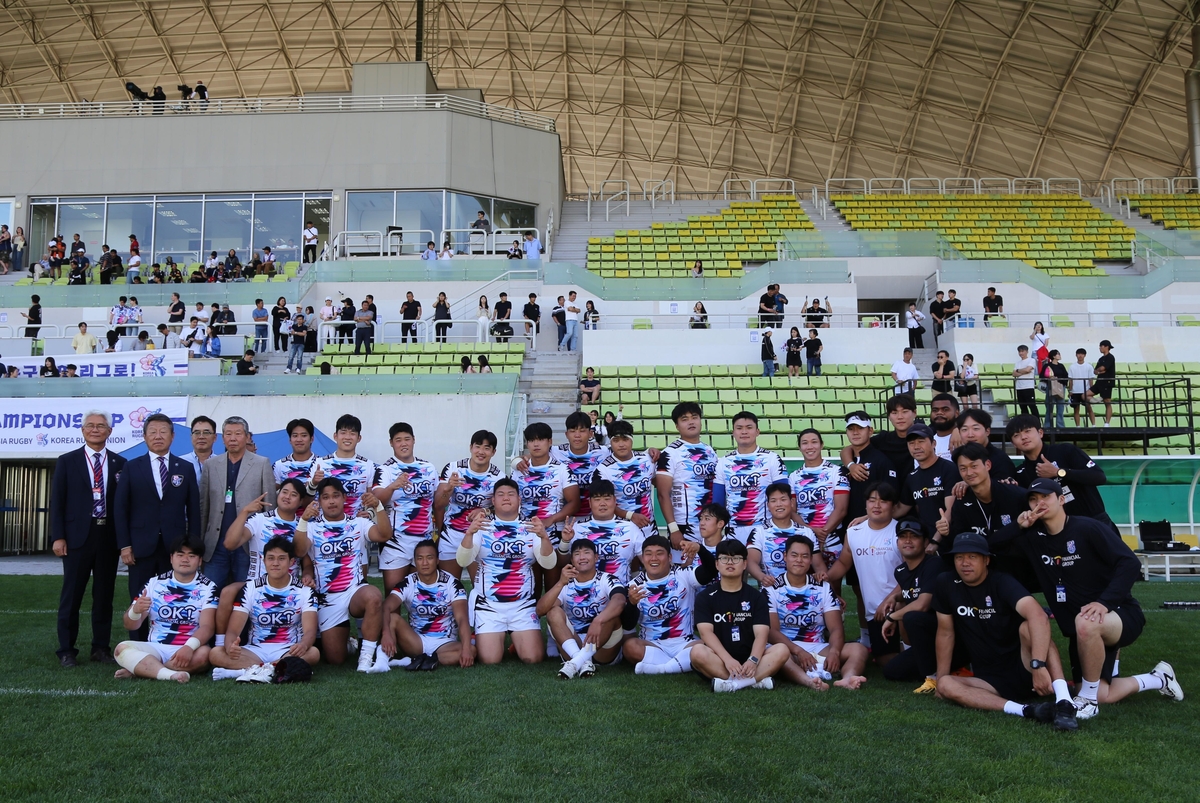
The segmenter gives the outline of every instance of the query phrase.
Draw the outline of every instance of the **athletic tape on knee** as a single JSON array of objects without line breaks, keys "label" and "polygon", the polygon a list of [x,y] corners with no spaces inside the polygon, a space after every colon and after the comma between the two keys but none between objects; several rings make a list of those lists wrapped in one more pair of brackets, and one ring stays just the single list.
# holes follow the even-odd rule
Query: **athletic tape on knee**
[{"label": "athletic tape on knee", "polygon": [[148,654],[133,647],[127,647],[114,657],[116,662],[123,668],[133,674],[136,667]]}]

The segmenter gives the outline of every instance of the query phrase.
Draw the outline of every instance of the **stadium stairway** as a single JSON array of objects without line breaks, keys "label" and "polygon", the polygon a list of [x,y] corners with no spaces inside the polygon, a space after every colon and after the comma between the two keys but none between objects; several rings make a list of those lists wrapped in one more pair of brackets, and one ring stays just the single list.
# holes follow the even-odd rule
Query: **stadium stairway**
[{"label": "stadium stairway", "polygon": [[540,350],[526,354],[518,384],[518,391],[527,395],[527,423],[543,422],[550,424],[554,432],[561,432],[566,417],[577,409],[578,388],[581,371],[581,354],[577,352],[560,352],[552,350]]},{"label": "stadium stairway", "polygon": [[625,215],[623,201],[619,212],[614,211],[609,220],[605,220],[605,202],[592,201],[592,220],[587,219],[587,201],[563,201],[562,214],[553,242],[553,259],[558,262],[570,262],[580,265],[586,264],[589,237],[612,236],[613,231],[619,229],[649,229],[654,222],[686,222],[689,215],[701,215],[718,214],[730,205],[728,201],[678,201],[674,204],[658,200],[652,210],[650,201],[632,200],[629,204],[629,216]]},{"label": "stadium stairway", "polygon": [[806,200],[803,196],[798,196],[801,208],[813,223],[817,232],[846,232],[853,231],[851,227],[834,209],[828,218],[823,219],[819,210],[810,200]]}]

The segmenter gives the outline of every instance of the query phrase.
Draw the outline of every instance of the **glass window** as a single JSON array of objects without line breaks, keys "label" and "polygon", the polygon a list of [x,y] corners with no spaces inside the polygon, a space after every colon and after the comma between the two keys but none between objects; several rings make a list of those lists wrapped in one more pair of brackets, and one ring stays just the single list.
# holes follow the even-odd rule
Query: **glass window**
[{"label": "glass window", "polygon": [[230,248],[235,250],[241,261],[247,262],[250,256],[251,240],[251,205],[250,201],[226,200],[216,201],[206,200],[204,207],[203,253],[207,254],[212,251],[217,251],[219,257],[223,259]]},{"label": "glass window", "polygon": [[494,203],[494,209],[493,226],[498,229],[529,229],[535,227],[535,206],[510,202],[496,199]]},{"label": "glass window", "polygon": [[297,200],[272,200],[266,201],[256,200],[254,207],[254,220],[253,247],[257,252],[266,246],[270,246],[280,264],[291,261],[301,262],[300,246],[303,223],[303,201]]},{"label": "glass window", "polygon": [[176,262],[185,265],[204,261],[201,255],[201,241],[203,206],[200,201],[178,201],[173,198],[156,204],[156,214],[155,237],[152,262],[162,263],[168,255]]},{"label": "glass window", "polygon": [[105,242],[122,256],[123,260],[128,261],[129,253],[130,235],[135,235],[139,243],[143,261],[152,261],[147,259],[151,253],[153,226],[153,209],[151,203],[108,203]]},{"label": "glass window", "polygon": [[312,222],[318,230],[318,240],[317,245],[318,255],[326,242],[330,239],[330,215],[331,199],[327,197],[322,199],[308,198],[304,201],[304,223]]},{"label": "glass window", "polygon": [[104,223],[105,207],[103,203],[79,203],[72,198],[71,202],[59,204],[59,212],[58,233],[62,234],[67,245],[68,258],[72,249],[73,235],[78,233],[85,246],[85,254],[94,262],[101,252],[101,246],[104,242]]},{"label": "glass window", "polygon": [[[396,192],[395,226],[402,228],[405,232],[402,244],[402,253],[420,253],[429,240],[437,240],[442,229],[442,191]],[[393,248],[396,241],[392,240]]]},{"label": "glass window", "polygon": [[[483,211],[486,217],[491,221],[491,198],[451,192],[447,192],[447,223],[446,228],[459,230],[470,229],[471,225],[476,221],[478,212]],[[468,245],[469,235],[464,231],[458,231],[450,235],[452,242],[452,247],[456,253],[464,253],[468,251]]]},{"label": "glass window", "polygon": [[373,231],[386,232],[388,226],[392,225],[394,212],[394,192],[347,192],[347,214],[346,231]]}]

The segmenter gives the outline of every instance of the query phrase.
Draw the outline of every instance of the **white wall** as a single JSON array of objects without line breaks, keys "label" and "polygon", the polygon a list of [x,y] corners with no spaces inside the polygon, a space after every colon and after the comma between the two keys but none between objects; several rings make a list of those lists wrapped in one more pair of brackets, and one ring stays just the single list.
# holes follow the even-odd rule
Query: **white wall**
[{"label": "white wall", "polygon": [[[691,365],[749,364],[761,362],[759,330],[738,329],[724,330],[601,330],[586,333],[583,340],[584,366]],[[900,358],[903,348],[907,346],[907,333],[901,329],[823,329],[818,333],[824,345],[823,363],[890,363]],[[773,330],[774,344],[781,357],[779,361],[783,367],[782,349],[787,330]]]},{"label": "white wall", "polygon": [[937,289],[945,290],[954,289],[963,304],[963,314],[980,318],[983,312],[982,301],[989,286],[995,286],[998,294],[1004,298],[1004,311],[1009,314],[1034,314],[1111,313],[1123,314],[1154,313],[1185,313],[1200,314],[1200,284],[1178,282],[1146,298],[1110,299],[1054,299],[1027,285],[1014,283],[953,283],[942,282]]},{"label": "white wall", "polygon": [[[1117,359],[1119,373],[1123,363],[1162,362],[1200,362],[1200,328],[1163,327],[1099,328],[1048,328],[1049,348],[1060,350],[1063,363],[1073,363],[1075,350],[1081,347],[1087,350],[1089,363],[1093,364],[1100,355],[1098,343],[1107,338],[1113,345],[1113,356]],[[948,350],[957,362],[965,352],[973,354],[976,363],[1014,363],[1017,359],[1016,346],[1029,343],[1027,330],[1022,327],[1003,329],[979,328],[950,330],[941,338],[940,346]],[[926,334],[927,345],[931,345]]]}]

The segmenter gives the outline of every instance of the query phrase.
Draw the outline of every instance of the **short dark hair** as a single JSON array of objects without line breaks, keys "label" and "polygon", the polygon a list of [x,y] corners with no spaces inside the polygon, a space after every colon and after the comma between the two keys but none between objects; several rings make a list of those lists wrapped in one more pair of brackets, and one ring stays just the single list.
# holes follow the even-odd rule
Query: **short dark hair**
[{"label": "short dark hair", "polygon": [[591,423],[590,416],[580,410],[577,410],[566,417],[565,424],[565,430],[580,429],[591,429]]},{"label": "short dark hair", "polygon": [[768,485],[765,491],[764,498],[769,499],[774,493],[784,493],[790,497],[792,494],[791,488],[788,482],[784,481],[777,481]]},{"label": "short dark hair", "polygon": [[758,424],[758,416],[751,412],[746,410],[741,410],[732,417],[731,425],[735,426],[741,420],[749,420],[757,426]]},{"label": "short dark hair", "polygon": [[326,488],[332,488],[342,496],[346,495],[345,487],[340,479],[332,477],[325,477],[317,486],[315,490],[315,496],[320,497]]},{"label": "short dark hair", "polygon": [[411,425],[404,422],[396,422],[389,429],[389,441],[394,438],[397,434],[405,433],[415,438],[415,434]]},{"label": "short dark hair", "polygon": [[286,486],[291,486],[299,495],[302,499],[308,496],[308,492],[304,482],[297,478],[292,477],[284,480],[279,486],[279,490],[281,490]]},{"label": "short dark hair", "polygon": [[288,422],[285,431],[289,438],[295,428],[300,427],[306,431],[311,438],[315,435],[315,426],[308,418],[297,418]]},{"label": "short dark hair", "polygon": [[589,498],[593,499],[599,497],[615,497],[615,486],[611,481],[601,477],[595,476],[587,487],[587,491]]},{"label": "short dark hair", "polygon": [[418,542],[413,548],[414,557],[417,549],[426,548],[433,548],[437,553],[438,547],[437,542],[430,538],[425,538]]},{"label": "short dark hair", "polygon": [[699,509],[699,516],[708,513],[726,524],[731,520],[731,515],[725,506],[717,503],[708,503]]},{"label": "short dark hair", "polygon": [[789,537],[785,542],[785,547],[784,552],[789,551],[792,546],[800,544],[807,547],[811,553],[815,552],[815,547],[813,541],[805,535],[798,534]]},{"label": "short dark hair", "polygon": [[968,420],[973,420],[988,430],[992,429],[993,418],[989,412],[980,408],[968,408],[961,413],[958,418],[956,424],[957,428],[962,428]]},{"label": "short dark hair", "polygon": [[495,482],[493,486],[493,493],[494,493],[502,488],[509,488],[517,492],[518,496],[520,496],[520,488],[516,481],[507,476],[505,476]]},{"label": "short dark hair", "polygon": [[172,428],[173,433],[174,423],[170,417],[160,412],[157,412],[147,417],[143,423],[143,429],[151,423],[156,422],[165,423]]},{"label": "short dark hair", "polygon": [[803,437],[808,434],[816,435],[819,441],[823,446],[823,438],[816,428],[809,427],[799,432],[797,436],[797,443],[798,445]]},{"label": "short dark hair", "polygon": [[337,419],[335,426],[335,432],[344,429],[350,430],[361,435],[362,427],[361,420],[356,416],[349,414],[344,414]]},{"label": "short dark hair", "polygon": [[908,394],[897,394],[889,398],[886,403],[886,413],[889,414],[899,409],[904,409],[916,412],[917,406],[915,398]]},{"label": "short dark hair", "polygon": [[974,442],[970,442],[962,445],[955,449],[952,454],[952,461],[957,464],[958,460],[964,457],[971,461],[990,461],[990,455],[986,447]]},{"label": "short dark hair", "polygon": [[1006,439],[1011,440],[1014,435],[1030,429],[1042,430],[1042,423],[1039,417],[1031,415],[1019,415],[1012,418],[1006,425],[1005,434]]},{"label": "short dark hair", "polygon": [[624,420],[616,420],[607,426],[608,434],[610,440],[617,438],[628,438],[632,439],[634,432],[632,424]]},{"label": "short dark hair", "polygon": [[553,432],[549,424],[542,422],[535,422],[527,426],[524,431],[524,441],[543,440],[553,440]]},{"label": "short dark hair", "polygon": [[187,534],[184,534],[173,539],[169,547],[169,554],[172,555],[186,550],[198,556],[203,557],[205,553],[205,546],[202,540],[194,538]]},{"label": "short dark hair", "polygon": [[673,422],[677,423],[680,418],[688,414],[694,414],[703,418],[702,408],[697,402],[680,402],[674,407],[671,413],[671,418]]},{"label": "short dark hair", "polygon": [[263,557],[268,552],[274,550],[282,550],[291,558],[295,558],[295,549],[292,541],[282,536],[277,536],[272,538],[263,546],[262,551]]},{"label": "short dark hair", "polygon": [[[254,349],[247,349],[244,354],[244,356],[253,356],[255,353]],[[141,333],[144,335],[145,333],[146,332]]]},{"label": "short dark hair", "polygon": [[488,445],[495,449],[498,447],[498,440],[496,435],[489,430],[481,429],[473,433],[470,441],[470,445]]},{"label": "short dark hair", "polygon": [[941,401],[948,402],[957,410],[959,407],[959,403],[957,398],[951,394],[943,392],[937,394],[932,397],[931,402],[937,402]]},{"label": "short dark hair", "polygon": [[1026,352],[1026,354],[1029,350],[1029,348],[1026,344],[1022,344],[1017,347],[1018,352]]},{"label": "short dark hair", "polygon": [[570,551],[572,554],[578,550],[583,549],[588,549],[594,552],[598,552],[596,546],[592,541],[587,538],[574,538],[570,546]]},{"label": "short dark hair", "polygon": [[717,544],[715,551],[716,556],[735,556],[744,558],[748,558],[748,551],[746,545],[736,538],[726,538]]},{"label": "short dark hair", "polygon": [[1075,354],[1077,355],[1082,354],[1086,355],[1087,353],[1086,349],[1081,347],[1077,348]]},{"label": "short dark hair", "polygon": [[880,500],[893,503],[897,502],[899,498],[898,492],[892,483],[884,481],[878,481],[866,486],[863,499],[869,498],[873,494],[877,494]]},{"label": "short dark hair", "polygon": [[217,424],[213,419],[203,415],[199,415],[192,419],[190,426],[193,430],[198,423],[207,423],[212,427],[215,435],[217,428]]}]

